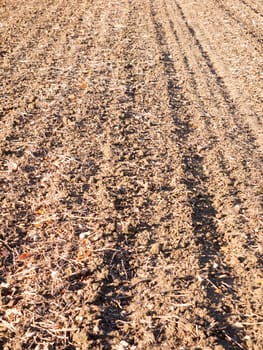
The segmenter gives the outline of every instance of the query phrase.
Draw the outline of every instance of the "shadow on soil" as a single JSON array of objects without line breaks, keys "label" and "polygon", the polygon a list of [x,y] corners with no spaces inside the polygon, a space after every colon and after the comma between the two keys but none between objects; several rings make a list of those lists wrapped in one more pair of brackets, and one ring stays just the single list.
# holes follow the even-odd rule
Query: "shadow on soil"
[{"label": "shadow on soil", "polygon": [[[123,324],[127,322],[128,315],[124,312],[125,306],[129,304],[131,298],[129,282],[133,275],[133,271],[129,264],[130,254],[128,251],[123,249],[123,244],[124,238],[122,234],[120,234],[113,250],[105,251],[103,265],[108,267],[108,276],[104,279],[96,298],[93,302],[93,304],[97,305],[101,310],[99,317],[99,328],[102,333],[97,334],[90,332],[87,335],[90,340],[96,345],[103,344],[103,349],[108,350],[112,349],[111,340],[115,331],[118,331],[118,335],[122,333]],[[127,336],[125,334],[125,338],[127,341]],[[132,343],[131,339],[128,340]]]},{"label": "shadow on soil", "polygon": [[[103,266],[107,266],[107,276],[103,279],[102,284],[93,303],[101,310],[98,315],[100,335],[90,331],[87,335],[94,347],[98,346],[104,350],[110,350],[114,348],[113,341],[117,335],[131,345],[135,344],[134,343],[133,335],[129,325],[129,314],[125,310],[131,301],[134,287],[131,281],[135,274],[134,267],[132,267],[132,251],[138,233],[144,230],[149,230],[152,228],[146,223],[142,223],[134,228],[130,226],[124,230],[121,221],[125,221],[125,212],[130,201],[134,194],[131,190],[118,189],[116,183],[116,188],[110,191],[109,195],[114,205],[114,213],[113,218],[115,229],[110,233],[111,239],[114,235],[114,245],[110,250],[106,250],[103,259]],[[124,63],[124,70],[126,77],[126,86],[125,95],[120,102],[124,104],[125,109],[119,118],[120,126],[120,133],[124,141],[117,143],[112,144],[118,151],[118,164],[126,160],[124,152],[127,152],[126,139],[130,132],[128,127],[133,125],[133,108],[135,101],[136,91],[134,74],[131,62],[134,42],[132,38],[128,39],[124,49],[126,60]],[[129,1],[130,9],[127,28],[135,28],[135,20],[132,16],[135,12],[132,11],[132,1]],[[130,176],[128,171],[125,176]],[[125,38],[129,37],[129,31]],[[131,157],[133,151],[131,148]],[[105,240],[108,240],[105,234]]]},{"label": "shadow on soil", "polygon": [[[198,38],[196,33],[193,27],[191,26],[186,17],[181,6],[175,1],[175,5],[178,9],[179,13],[183,20],[187,29],[192,37],[194,42],[200,53],[204,61],[209,69],[210,73],[218,87],[220,91],[220,93],[226,104],[227,108],[229,112],[232,116],[235,123],[238,127],[236,131],[245,135],[246,134],[248,138],[249,143],[256,149],[257,145],[256,139],[249,129],[240,123],[240,118],[236,116],[237,112],[236,107],[225,83],[223,78],[219,75],[208,53],[203,46],[201,42]],[[170,26],[176,39],[178,41],[178,37],[174,28],[170,20]],[[231,133],[227,133],[228,137],[234,139],[236,136],[232,129]],[[210,89],[211,94],[213,95],[213,91]]]},{"label": "shadow on soil", "polygon": [[168,48],[162,24],[157,21],[155,10],[151,7],[152,20],[155,28],[157,41],[160,47],[161,59],[166,77],[170,108],[172,117],[178,129],[177,134],[181,142],[187,149],[181,148],[185,178],[183,181],[186,187],[189,191],[189,199],[192,209],[192,222],[196,243],[200,249],[199,265],[201,270],[205,275],[203,284],[206,295],[205,301],[199,306],[214,320],[213,324],[204,318],[204,323],[205,333],[209,336],[215,337],[217,343],[221,345],[226,350],[236,350],[245,349],[246,346],[243,341],[244,335],[242,331],[234,327],[228,320],[231,315],[231,308],[223,304],[223,298],[226,294],[230,294],[233,300],[239,300],[232,288],[233,282],[230,268],[223,263],[220,259],[219,249],[222,238],[218,232],[215,223],[216,211],[213,206],[211,197],[206,184],[206,177],[203,170],[202,158],[187,144],[188,137],[191,132],[191,127],[189,121],[186,116],[183,120],[179,115],[184,113],[182,101],[184,102],[179,83],[176,79],[176,73],[173,60]]}]

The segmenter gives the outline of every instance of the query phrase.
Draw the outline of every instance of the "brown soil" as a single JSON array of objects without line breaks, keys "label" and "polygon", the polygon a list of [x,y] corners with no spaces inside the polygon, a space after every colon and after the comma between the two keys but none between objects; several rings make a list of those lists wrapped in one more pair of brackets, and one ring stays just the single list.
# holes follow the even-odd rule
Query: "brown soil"
[{"label": "brown soil", "polygon": [[263,237],[262,200],[263,196],[262,57],[262,2],[249,0],[217,0],[197,1],[175,0],[26,0],[0,0],[0,44],[1,108],[0,112],[1,172],[1,226],[0,241],[1,259],[0,350],[88,349],[141,350],[157,349],[170,350],[259,350],[263,349]]}]

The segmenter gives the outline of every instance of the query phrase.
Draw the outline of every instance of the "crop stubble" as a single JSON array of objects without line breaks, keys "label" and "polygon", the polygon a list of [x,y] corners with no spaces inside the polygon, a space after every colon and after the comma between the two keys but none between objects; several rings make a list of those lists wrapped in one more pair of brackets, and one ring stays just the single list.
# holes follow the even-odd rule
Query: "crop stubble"
[{"label": "crop stubble", "polygon": [[1,33],[1,184],[2,188],[1,257],[1,348],[9,349],[262,349],[262,327],[262,126],[260,118],[262,111],[262,81],[260,77],[262,42],[260,31],[262,20],[261,5],[246,1],[223,2],[219,1],[194,2],[165,0],[145,1],[59,1],[31,1],[19,3],[13,1],[0,3]]}]

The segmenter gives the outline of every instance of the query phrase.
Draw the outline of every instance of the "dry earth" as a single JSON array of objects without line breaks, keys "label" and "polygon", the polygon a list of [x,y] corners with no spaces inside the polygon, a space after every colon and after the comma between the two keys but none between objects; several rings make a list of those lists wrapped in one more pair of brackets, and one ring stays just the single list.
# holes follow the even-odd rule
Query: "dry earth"
[{"label": "dry earth", "polygon": [[176,350],[263,350],[263,345],[263,238],[262,199],[263,195],[262,58],[262,31],[263,5],[261,0],[213,0],[199,1],[173,0],[20,0],[0,0],[1,146],[1,224],[0,243],[1,257],[0,350],[80,349],[147,350],[151,349]]}]

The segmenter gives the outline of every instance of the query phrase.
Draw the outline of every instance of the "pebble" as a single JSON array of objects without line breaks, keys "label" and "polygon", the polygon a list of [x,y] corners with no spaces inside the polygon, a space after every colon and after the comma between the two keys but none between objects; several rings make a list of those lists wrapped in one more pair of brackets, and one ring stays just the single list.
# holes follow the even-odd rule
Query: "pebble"
[{"label": "pebble", "polygon": [[150,252],[151,254],[155,254],[158,255],[160,253],[161,249],[161,244],[157,242],[158,243],[154,243],[151,247]]},{"label": "pebble", "polygon": [[128,348],[130,344],[124,340],[122,340],[119,345],[117,349],[118,350],[128,350]]}]

